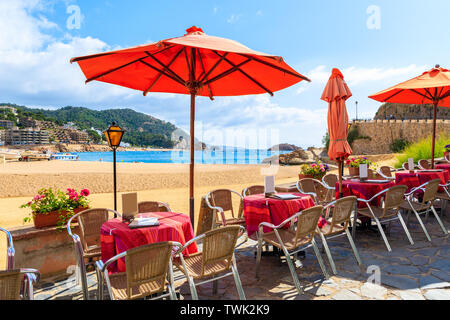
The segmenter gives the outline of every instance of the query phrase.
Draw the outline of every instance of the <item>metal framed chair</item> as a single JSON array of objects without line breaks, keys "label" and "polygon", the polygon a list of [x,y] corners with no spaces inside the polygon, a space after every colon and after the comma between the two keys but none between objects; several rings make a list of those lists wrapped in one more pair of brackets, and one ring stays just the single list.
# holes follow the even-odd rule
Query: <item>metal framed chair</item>
[{"label": "metal framed chair", "polygon": [[[174,288],[174,282],[172,260],[172,252],[174,247],[179,248],[183,245],[179,243],[173,242],[160,242],[134,248],[113,257],[104,264],[101,260],[96,262],[97,267],[103,276],[100,279],[98,286],[98,299],[103,301],[104,295],[104,290],[103,279],[105,280],[109,295],[112,300],[133,300],[159,295],[152,300],[168,297],[172,300],[177,300]],[[125,258],[126,272],[118,273],[109,275],[108,270],[109,265],[121,258]]]},{"label": "metal framed chair", "polygon": [[[444,234],[448,234],[448,232],[439,216],[436,211],[433,204],[436,198],[440,184],[440,179],[434,179],[418,187],[411,190],[406,196],[406,201],[402,202],[401,208],[407,211],[408,213],[412,211],[415,215],[425,234],[428,240],[431,241],[429,234],[420,216],[420,215],[425,213],[428,218],[429,211],[432,211],[435,217],[444,233]],[[421,201],[413,198],[418,190],[423,191],[423,195]]]},{"label": "metal framed chair", "polygon": [[[205,197],[205,200],[208,207],[216,212],[216,214],[220,214],[221,219],[221,223],[223,226],[232,225],[245,225],[244,213],[242,207],[240,207],[236,217],[234,212],[232,195],[234,194],[238,196],[240,200],[240,204],[243,200],[243,196],[237,192],[232,190],[226,189],[220,189],[209,192]],[[232,218],[226,219],[225,212],[231,212]],[[220,221],[217,218],[216,221]]]},{"label": "metal framed chair", "polygon": [[167,203],[155,201],[145,201],[143,202],[139,202],[138,205],[138,213],[159,212],[172,212],[170,207]]},{"label": "metal framed chair", "polygon": [[311,195],[314,199],[315,203],[318,205],[325,205],[332,201],[333,201],[333,194],[329,192],[331,189],[326,187],[324,183],[316,179],[308,178],[298,180],[296,185],[299,192],[304,194]]},{"label": "metal framed chair", "polygon": [[328,194],[327,197],[333,201],[335,200],[336,188],[336,184],[338,183],[339,179],[337,175],[335,174],[326,174],[322,179],[323,186],[328,190]]},{"label": "metal framed chair", "polygon": [[[95,265],[94,260],[101,258],[101,252],[100,229],[103,224],[108,221],[110,213],[117,217],[122,216],[116,211],[111,209],[96,208],[83,211],[70,218],[67,224],[68,235],[72,237],[74,244],[78,270],[77,279],[78,283],[81,283],[83,293],[83,297],[85,300],[89,300],[86,266],[89,265]],[[71,227],[72,221],[76,218],[80,228],[80,235],[74,234],[73,235]],[[97,269],[97,281],[101,275]]]},{"label": "metal framed chair", "polygon": [[265,187],[260,185],[256,185],[245,188],[242,192],[242,196],[245,197],[253,195],[262,194],[266,193],[265,192]]},{"label": "metal framed chair", "polygon": [[34,300],[34,284],[40,280],[40,274],[38,270],[32,269],[23,269],[0,271],[0,300]]},{"label": "metal framed chair", "polygon": [[15,253],[12,236],[8,230],[1,228],[0,227],[0,231],[6,234],[7,240],[7,270],[13,270],[14,268],[14,259]]},{"label": "metal framed chair", "polygon": [[418,167],[422,170],[426,170],[431,169],[431,165],[429,161],[427,160],[422,159],[418,161]]},{"label": "metal framed chair", "polygon": [[[402,168],[406,171],[409,171],[408,162],[406,162],[402,164]],[[418,167],[415,165],[414,168],[415,169]]]},{"label": "metal framed chair", "polygon": [[[401,206],[404,200],[405,193],[409,187],[403,185],[399,185],[382,191],[374,196],[369,200],[361,199],[357,199],[358,202],[362,202],[366,204],[367,208],[358,208],[357,212],[361,215],[375,220],[378,228],[384,241],[388,251],[391,252],[392,250],[381,225],[382,222],[390,222],[394,220],[399,220],[406,234],[411,245],[415,245],[400,212]],[[373,206],[369,203],[383,195],[384,195],[381,206]]]},{"label": "metal framed chair", "polygon": [[397,171],[393,168],[388,166],[381,166],[381,167],[377,169],[377,174],[381,177],[388,180],[395,180],[395,177],[391,173]]},{"label": "metal framed chair", "polygon": [[[259,272],[263,245],[268,244],[272,245],[283,251],[291,274],[299,294],[304,294],[297,275],[294,264],[291,259],[291,255],[295,257],[298,252],[303,251],[312,246],[319,263],[321,269],[326,279],[330,278],[323,262],[321,255],[314,239],[317,229],[318,222],[323,210],[323,206],[315,206],[298,213],[287,219],[278,226],[265,222],[259,225],[257,250],[256,273],[256,277],[259,278]],[[287,229],[282,229],[289,223],[296,223],[296,231],[291,228]],[[265,227],[272,229],[273,231],[268,233],[264,233],[263,228]]]},{"label": "metal framed chair", "polygon": [[[234,252],[237,240],[245,231],[242,226],[235,225],[220,228],[207,232],[193,239],[184,245],[176,254],[178,257],[174,260],[174,264],[187,278],[193,300],[198,300],[198,296],[196,286],[215,281],[233,275],[240,300],[245,300],[245,294],[243,290],[236,264]],[[198,242],[203,241],[202,251],[198,253],[184,257],[182,253],[188,246],[194,242]],[[197,283],[194,281],[202,281]]]},{"label": "metal framed chair", "polygon": [[[345,235],[346,235],[348,239],[356,259],[359,266],[363,265],[356,247],[350,232],[348,228],[351,220],[351,215],[357,202],[357,197],[351,196],[334,201],[325,207],[325,218],[327,221],[327,225],[317,231],[320,236],[332,270],[335,275],[338,273],[326,239],[331,239]],[[330,212],[332,209],[332,214],[330,219]]]},{"label": "metal framed chair", "polygon": [[443,204],[441,207],[441,215],[445,215],[447,210],[448,204],[450,200],[450,182],[449,182],[445,185],[441,185],[438,187],[442,188],[443,191],[438,191],[436,195],[436,199],[442,200]]}]

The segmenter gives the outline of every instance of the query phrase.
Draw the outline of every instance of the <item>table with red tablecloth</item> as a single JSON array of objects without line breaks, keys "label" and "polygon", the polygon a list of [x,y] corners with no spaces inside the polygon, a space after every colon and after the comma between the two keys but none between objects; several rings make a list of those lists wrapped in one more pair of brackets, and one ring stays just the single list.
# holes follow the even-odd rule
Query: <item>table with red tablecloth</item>
[{"label": "table with red tablecloth", "polygon": [[[389,182],[378,183],[370,182],[362,182],[358,179],[353,179],[349,180],[343,180],[342,185],[343,197],[351,196],[355,196],[358,198],[366,200],[370,200],[372,197],[386,189],[392,188],[395,184],[393,181]],[[379,206],[381,197],[375,199],[371,204]],[[339,183],[337,183],[335,187],[336,189],[336,198],[339,199]],[[366,207],[365,203],[360,202],[359,205],[360,208],[364,208]]]},{"label": "table with red tablecloth", "polygon": [[[264,194],[256,195],[245,197],[243,201],[247,232],[249,237],[253,239],[257,239],[257,234],[260,223],[267,222],[276,226],[281,224],[284,221],[295,214],[311,207],[315,206],[314,200],[311,196],[298,193],[291,193],[294,195],[299,197],[298,199],[288,200],[282,200],[271,198],[266,198]],[[268,232],[273,231],[269,228],[264,227],[263,231]],[[288,228],[289,224],[285,226]]]},{"label": "table with red tablecloth", "polygon": [[[179,213],[157,212],[147,213],[139,214],[138,217],[158,217],[159,226],[134,229],[129,228],[128,224],[122,222],[121,218],[109,220],[101,226],[101,253],[102,261],[105,262],[116,255],[136,247],[153,243],[169,241],[179,242],[183,245],[195,237],[192,225],[188,216]],[[124,259],[120,259],[115,263],[111,264],[109,268],[109,272],[124,272],[126,268]],[[194,242],[182,253],[185,255],[196,253],[198,249]]]},{"label": "table with red tablecloth", "polygon": [[405,185],[408,187],[408,191],[412,189],[420,186],[429,181],[436,179],[440,179],[442,184],[446,184],[450,179],[450,172],[440,169],[440,171],[423,171],[419,170],[412,172],[406,171],[402,171],[396,172],[396,185]]},{"label": "table with red tablecloth", "polygon": [[439,164],[435,165],[436,170],[437,169],[441,169],[446,170],[449,174],[450,172],[450,163],[446,163],[448,164]]}]

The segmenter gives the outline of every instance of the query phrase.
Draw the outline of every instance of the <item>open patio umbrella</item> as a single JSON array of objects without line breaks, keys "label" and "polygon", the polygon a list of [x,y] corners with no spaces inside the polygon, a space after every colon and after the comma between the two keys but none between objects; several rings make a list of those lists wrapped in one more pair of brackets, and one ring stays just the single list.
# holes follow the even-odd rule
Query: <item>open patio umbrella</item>
[{"label": "open patio umbrella", "polygon": [[434,168],[435,138],[436,134],[436,129],[437,107],[450,107],[450,71],[441,67],[437,64],[436,67],[430,70],[425,72],[421,75],[412,79],[370,96],[368,97],[380,102],[384,102],[410,104],[434,104],[433,128],[432,151],[432,168]]},{"label": "open patio umbrella", "polygon": [[189,94],[191,98],[190,141],[190,216],[194,224],[194,142],[195,100],[196,96],[204,96],[214,100],[214,96],[234,96],[267,93],[271,95],[276,91],[289,87],[303,80],[311,81],[297,72],[285,63],[282,58],[252,50],[236,41],[207,35],[201,29],[194,26],[188,29],[184,36],[160,41],[156,43],[115,51],[96,54],[72,59],[71,62],[77,62],[87,79],[86,83],[94,80],[118,85],[141,91],[146,95],[150,92],[159,92]]},{"label": "open patio umbrella", "polygon": [[347,141],[349,127],[348,126],[348,116],[345,101],[352,96],[352,94],[346,83],[342,74],[339,69],[334,68],[322,95],[321,99],[329,103],[328,118],[328,129],[330,141],[328,154],[330,159],[338,161],[339,167],[339,192],[341,198],[342,196],[342,187],[343,161],[353,152]]}]

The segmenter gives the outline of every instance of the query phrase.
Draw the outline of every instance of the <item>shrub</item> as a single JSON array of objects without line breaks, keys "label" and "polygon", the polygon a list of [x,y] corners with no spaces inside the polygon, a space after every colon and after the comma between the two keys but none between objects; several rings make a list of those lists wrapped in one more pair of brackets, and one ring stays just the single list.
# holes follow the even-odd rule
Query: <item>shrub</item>
[{"label": "shrub", "polygon": [[406,147],[407,147],[410,145],[409,141],[406,140],[402,138],[392,141],[394,142],[392,143],[391,143],[389,147],[392,152],[395,153],[400,153],[404,151]]},{"label": "shrub", "polygon": [[[421,140],[416,143],[409,145],[403,152],[403,154],[397,157],[397,162],[395,165],[396,168],[401,168],[402,164],[408,161],[409,158],[413,158],[416,163],[421,159],[431,159],[432,137],[428,137],[428,138]],[[439,158],[443,156],[443,151],[446,145],[450,143],[450,134],[443,134],[436,139],[435,154],[434,153],[435,158]]]}]

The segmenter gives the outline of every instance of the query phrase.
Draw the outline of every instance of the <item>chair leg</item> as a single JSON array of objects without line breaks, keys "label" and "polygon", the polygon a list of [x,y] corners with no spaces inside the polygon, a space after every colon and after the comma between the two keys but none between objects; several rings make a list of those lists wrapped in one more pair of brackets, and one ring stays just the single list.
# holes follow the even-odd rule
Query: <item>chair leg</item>
[{"label": "chair leg", "polygon": [[213,282],[212,293],[213,295],[217,295],[218,291],[218,280],[214,280]]},{"label": "chair leg", "polygon": [[100,270],[97,267],[96,271],[97,277],[97,300],[103,300],[104,292],[103,276]]},{"label": "chair leg", "polygon": [[375,220],[378,228],[384,241],[388,251],[391,252],[392,250],[385,234],[381,225],[380,220],[379,222],[378,218],[374,217]]},{"label": "chair leg", "polygon": [[299,294],[303,294],[303,290],[301,287],[299,279],[292,261],[290,257],[290,255],[286,248],[283,245],[283,251],[286,257],[286,260],[293,279],[295,285],[299,293]]},{"label": "chair leg", "polygon": [[435,206],[431,206],[431,209],[435,217],[444,233],[445,235],[446,233],[447,236],[448,232],[439,216],[438,215],[434,207]]},{"label": "chair leg", "polygon": [[167,285],[170,296],[170,300],[177,300],[177,298],[174,288],[173,289],[172,285],[169,284]]},{"label": "chair leg", "polygon": [[330,276],[327,271],[321,255],[320,254],[319,250],[316,243],[314,239],[313,238],[311,243],[313,247],[314,251],[319,263],[320,267],[322,271],[322,272],[327,280],[331,277]]},{"label": "chair leg", "polygon": [[414,242],[406,225],[400,212],[399,212],[397,216],[398,216],[399,221],[400,221],[405,232],[411,245],[414,245]]},{"label": "chair leg", "polygon": [[192,300],[198,300],[198,296],[194,281],[193,280],[190,276],[186,275],[190,288],[190,289]]},{"label": "chair leg", "polygon": [[262,239],[258,239],[257,250],[256,267],[256,278],[259,279],[259,271],[261,259],[262,253]]},{"label": "chair leg", "polygon": [[357,222],[358,204],[355,204],[354,214],[353,218],[352,229],[352,235],[353,239],[356,239],[356,226]]},{"label": "chair leg", "polygon": [[337,270],[333,259],[330,251],[325,237],[322,233],[321,231],[317,232],[319,233],[322,241],[323,247],[325,251],[329,261],[333,274],[335,275],[337,274]]},{"label": "chair leg", "polygon": [[353,251],[358,264],[361,266],[363,265],[360,257],[354,242],[352,237],[348,229],[348,227],[345,231],[348,239]]},{"label": "chair leg", "polygon": [[246,300],[245,294],[243,289],[239,274],[237,268],[235,259],[233,256],[232,265],[232,269],[233,275],[240,300]]},{"label": "chair leg", "polygon": [[83,294],[83,299],[85,300],[89,300],[89,297],[87,279],[86,267],[83,263],[81,266],[80,264],[80,275],[82,288]]},{"label": "chair leg", "polygon": [[431,238],[421,218],[420,219],[420,215],[413,207],[413,211],[420,225],[426,236],[427,240],[431,242]]}]

